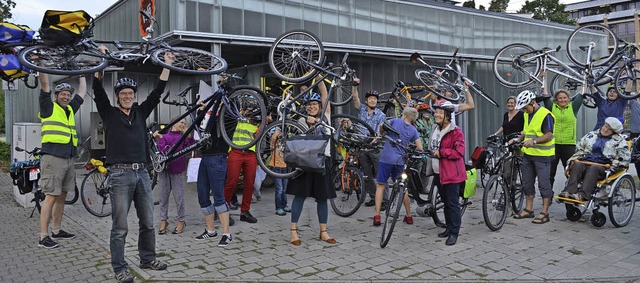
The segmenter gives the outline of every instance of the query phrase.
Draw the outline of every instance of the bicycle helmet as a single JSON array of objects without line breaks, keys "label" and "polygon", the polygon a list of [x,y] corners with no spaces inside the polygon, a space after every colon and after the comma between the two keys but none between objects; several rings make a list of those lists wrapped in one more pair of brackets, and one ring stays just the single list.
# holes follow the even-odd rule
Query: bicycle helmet
[{"label": "bicycle helmet", "polygon": [[320,103],[321,103],[321,96],[317,93],[312,92],[306,94],[303,99],[303,103],[306,105],[308,103],[312,101],[316,101]]},{"label": "bicycle helmet", "polygon": [[114,87],[115,94],[119,94],[122,89],[129,88],[131,89],[135,92],[133,93],[137,92],[137,83],[133,80],[129,78],[125,77],[119,79]]},{"label": "bicycle helmet", "polygon": [[515,109],[518,110],[522,109],[532,101],[535,100],[536,96],[533,92],[528,90],[524,90],[519,94],[518,95],[516,99],[516,104]]},{"label": "bicycle helmet", "polygon": [[72,94],[74,93],[74,89],[70,84],[66,83],[61,83],[57,85],[56,85],[54,89],[54,93],[57,94],[62,91],[68,91]]},{"label": "bicycle helmet", "polygon": [[372,90],[368,91],[365,95],[365,100],[369,98],[368,97],[372,96],[376,96],[374,97],[379,98],[379,93],[375,90]]},{"label": "bicycle helmet", "polygon": [[424,112],[433,113],[433,111],[429,105],[425,103],[421,103],[415,108],[419,111],[417,112]]},{"label": "bicycle helmet", "polygon": [[442,109],[449,113],[450,114],[454,112],[455,110],[455,105],[449,101],[444,100],[439,102],[433,105],[434,110],[435,109]]}]

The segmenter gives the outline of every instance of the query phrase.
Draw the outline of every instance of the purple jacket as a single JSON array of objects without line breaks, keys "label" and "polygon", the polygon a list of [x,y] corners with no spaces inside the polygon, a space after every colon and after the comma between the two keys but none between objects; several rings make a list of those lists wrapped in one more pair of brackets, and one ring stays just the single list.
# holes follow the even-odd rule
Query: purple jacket
[{"label": "purple jacket", "polygon": [[[158,148],[161,152],[166,153],[173,145],[177,143],[180,138],[182,133],[178,131],[170,131],[169,133],[162,135],[162,137],[158,139]],[[187,160],[186,156],[182,156],[168,163],[165,171],[172,174],[178,174],[184,172],[186,169],[187,164]],[[177,150],[182,149],[190,145],[194,144],[193,138],[188,138],[183,141],[182,145],[179,146]]]},{"label": "purple jacket", "polygon": [[464,160],[465,147],[464,140],[464,135],[459,127],[454,127],[456,128],[448,132],[442,137],[439,150],[440,156],[439,163],[440,184],[452,184],[464,182],[467,178]]}]

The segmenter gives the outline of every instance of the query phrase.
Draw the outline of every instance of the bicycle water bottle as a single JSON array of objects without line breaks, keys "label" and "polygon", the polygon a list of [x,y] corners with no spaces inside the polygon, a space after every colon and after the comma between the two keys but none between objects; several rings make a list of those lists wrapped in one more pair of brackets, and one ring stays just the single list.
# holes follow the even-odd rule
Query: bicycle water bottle
[{"label": "bicycle water bottle", "polygon": [[200,129],[203,131],[205,130],[209,120],[212,113],[212,111],[210,110],[208,111],[207,111],[203,120],[200,125]]}]

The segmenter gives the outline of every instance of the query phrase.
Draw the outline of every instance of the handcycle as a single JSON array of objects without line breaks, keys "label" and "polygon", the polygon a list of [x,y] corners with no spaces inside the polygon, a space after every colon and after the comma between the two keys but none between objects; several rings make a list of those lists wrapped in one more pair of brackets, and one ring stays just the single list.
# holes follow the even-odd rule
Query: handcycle
[{"label": "handcycle", "polygon": [[[606,222],[606,218],[605,214],[599,211],[600,207],[607,207],[610,221],[616,227],[624,227],[629,223],[634,212],[636,199],[636,191],[635,182],[632,176],[627,172],[628,168],[612,168],[610,164],[605,164],[583,161],[574,161],[592,166],[603,166],[606,170],[606,174],[604,179],[597,182],[596,188],[595,188],[587,201],[578,200],[573,198],[559,196],[555,196],[557,202],[565,204],[567,219],[574,222],[577,221],[591,209],[592,214],[589,221],[596,227],[602,227]],[[572,163],[567,166],[565,173],[568,178]]]},{"label": "handcycle", "polygon": [[[278,120],[269,124],[261,134],[256,149],[256,153],[260,167],[270,176],[276,178],[291,178],[302,173],[302,169],[289,166],[282,172],[274,170],[268,164],[268,160],[276,156],[276,154],[283,155],[286,140],[296,135],[315,132],[320,127],[324,127],[333,135],[336,131],[335,125],[340,125],[341,119],[350,119],[354,128],[358,128],[363,135],[374,136],[374,131],[370,126],[353,116],[340,114],[332,115],[329,122],[322,119],[313,127],[309,129],[297,121],[292,119],[295,115],[306,118],[306,114],[295,109],[294,105],[302,100],[304,96],[312,92],[314,88],[327,79],[332,81],[327,91],[327,99],[321,107],[321,114],[324,118],[330,102],[334,96],[339,95],[346,82],[352,81],[354,77],[354,71],[350,69],[347,63],[348,53],[344,55],[339,65],[335,66],[331,63],[324,67],[318,64],[324,61],[323,57],[324,51],[320,42],[314,34],[301,30],[294,30],[281,35],[274,43],[270,50],[269,62],[273,72],[282,80],[296,82],[308,80],[317,74],[316,80],[304,92],[294,95],[289,91],[277,107]],[[271,135],[266,133],[279,132],[275,146],[271,147]]]},{"label": "handcycle", "polygon": [[[14,160],[10,167],[10,174],[13,180],[13,184],[18,187],[21,194],[33,193],[33,198],[30,202],[34,202],[35,206],[30,216],[31,219],[36,209],[39,213],[41,210],[41,204],[45,197],[45,193],[43,193],[38,183],[41,177],[40,163],[42,155],[41,148],[36,147],[30,151],[23,149],[19,147],[15,147],[15,150],[21,152],[23,151],[29,154],[29,159],[24,161]],[[79,191],[76,184],[74,192],[67,192],[65,200],[65,205],[70,205],[75,203],[79,196]]]},{"label": "handcycle", "polygon": [[[210,96],[198,103],[188,103],[185,96],[194,86],[188,88],[177,95],[183,100],[179,102],[174,101],[170,102],[167,100],[170,94],[168,92],[163,99],[164,103],[187,107],[186,111],[158,132],[165,134],[172,127],[186,117],[190,116],[193,122],[174,145],[164,153],[152,148],[152,163],[154,172],[161,172],[164,168],[166,163],[194,150],[211,143],[212,134],[222,137],[225,142],[233,148],[243,150],[250,148],[257,143],[265,128],[267,114],[265,105],[266,95],[256,87],[243,85],[232,88],[225,86],[226,81],[221,81],[218,89]],[[238,144],[233,141],[233,134],[238,123],[255,123],[258,128],[258,132],[253,139],[246,144]],[[191,134],[197,135],[198,138],[195,143],[178,151],[180,145]],[[216,132],[212,133],[213,123],[217,123]],[[238,78],[233,74],[225,74],[224,76]]]},{"label": "handcycle", "polygon": [[[398,141],[391,138],[388,134],[384,134],[382,137],[403,152],[404,166],[403,170],[399,177],[389,186],[391,190],[387,207],[385,214],[380,243],[380,247],[383,248],[388,244],[399,216],[400,210],[403,204],[404,197],[407,192],[409,197],[416,201],[417,205],[416,211],[419,217],[431,217],[436,225],[440,227],[445,227],[444,216],[444,203],[439,193],[439,189],[435,184],[433,178],[437,178],[439,175],[430,175],[426,185],[421,179],[418,164],[422,163],[424,159],[432,156],[431,152],[427,151],[420,151],[416,150],[415,145],[411,144],[404,146]],[[472,204],[470,200],[460,195],[461,216],[466,211],[466,207]],[[388,123],[383,123],[385,133],[389,133],[400,134],[392,128]],[[430,189],[425,191],[427,184],[430,184]]]},{"label": "handcycle", "polygon": [[460,56],[456,56],[460,48],[456,48],[451,59],[444,67],[431,66],[423,59],[419,53],[413,53],[410,58],[410,62],[421,62],[425,67],[425,69],[416,69],[415,74],[416,78],[432,93],[443,99],[456,103],[460,102],[464,97],[464,84],[468,85],[469,91],[485,99],[494,106],[499,107],[499,104],[490,96],[486,92],[483,87],[478,84],[462,73],[460,62]]},{"label": "handcycle", "polygon": [[[41,41],[36,45],[23,48],[18,55],[19,61],[29,69],[51,74],[64,75],[77,75],[96,72],[104,69],[109,65],[123,66],[128,63],[144,64],[150,59],[153,63],[176,72],[193,75],[213,75],[224,71],[227,67],[227,62],[219,56],[199,49],[184,47],[174,47],[165,42],[163,38],[153,38],[154,26],[158,25],[157,20],[146,12],[140,9],[140,14],[151,23],[147,29],[148,36],[143,37],[141,41],[137,42],[91,40],[93,24],[93,20],[81,39],[69,45],[51,45]],[[113,44],[117,49],[103,54],[96,49],[100,44]],[[166,52],[171,52],[176,60],[171,64],[164,62],[164,56]]]}]

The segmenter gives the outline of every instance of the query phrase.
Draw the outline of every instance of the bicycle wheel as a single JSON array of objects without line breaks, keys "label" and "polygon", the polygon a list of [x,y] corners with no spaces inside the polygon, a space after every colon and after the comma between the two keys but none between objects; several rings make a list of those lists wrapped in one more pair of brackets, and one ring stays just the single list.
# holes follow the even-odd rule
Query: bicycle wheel
[{"label": "bicycle wheel", "polygon": [[348,217],[352,215],[360,208],[366,197],[364,190],[364,182],[362,174],[358,168],[354,166],[346,166],[344,170],[340,170],[334,177],[334,184],[338,185],[336,191],[337,197],[330,199],[330,201],[333,211],[338,215],[344,217]]},{"label": "bicycle wheel", "polygon": [[508,195],[504,187],[499,183],[498,175],[494,175],[489,178],[488,185],[484,188],[482,207],[483,216],[486,226],[492,231],[497,231],[502,227],[506,220],[508,209]]},{"label": "bicycle wheel", "polygon": [[[336,85],[332,87],[332,92],[329,97],[330,97],[330,103],[335,106],[342,106],[347,104],[352,101],[353,97],[352,87],[354,86],[351,75],[350,77],[348,74],[344,80],[339,78],[336,79]],[[342,67],[334,67],[331,71],[342,76],[343,76],[344,71]]]},{"label": "bicycle wheel", "polygon": [[81,190],[81,196],[82,202],[87,211],[93,215],[99,217],[105,217],[111,215],[112,211],[109,188],[107,187],[108,175],[100,173],[97,169],[92,169],[85,177],[82,183]]},{"label": "bicycle wheel", "polygon": [[[573,100],[576,95],[580,95],[582,91],[583,82],[568,77],[560,74],[555,74],[550,82],[549,89],[551,95],[554,95],[558,90],[563,90],[568,92],[571,100]],[[578,71],[578,68],[574,68],[574,70]]]},{"label": "bicycle wheel", "polygon": [[331,126],[335,129],[334,138],[337,144],[350,143],[363,143],[370,144],[372,139],[376,134],[372,127],[362,120],[354,116],[342,114],[331,115]]},{"label": "bicycle wheel", "polygon": [[499,83],[504,86],[510,88],[519,88],[527,86],[534,81],[533,78],[538,76],[541,68],[541,57],[534,57],[534,48],[528,45],[520,43],[515,43],[506,46],[499,50],[493,60],[493,72]]},{"label": "bicycle wheel", "polygon": [[[220,73],[227,69],[227,62],[219,56],[209,52],[198,49],[185,47],[173,47],[169,48],[159,48],[152,53],[152,60],[159,65],[170,70],[185,74],[194,75],[212,75]],[[164,62],[164,53],[171,52],[174,56],[174,62],[171,64]]]},{"label": "bicycle wheel", "polygon": [[313,77],[317,74],[318,70],[308,63],[312,63],[318,66],[322,66],[325,60],[324,49],[321,40],[314,34],[304,30],[292,30],[281,35],[275,40],[270,49],[269,54],[269,65],[271,69],[278,78],[287,82],[298,83],[303,82]]},{"label": "bicycle wheel", "polygon": [[77,75],[91,73],[100,71],[107,67],[108,63],[101,53],[95,50],[87,50],[85,51],[77,50],[72,46],[57,46],[36,45],[24,48],[19,52],[18,57],[21,64],[29,69],[49,74],[64,75]]},{"label": "bicycle wheel", "polygon": [[615,76],[615,89],[619,96],[627,100],[631,99],[635,99],[640,97],[640,60],[637,59],[632,61],[621,69],[619,71]]},{"label": "bicycle wheel", "polygon": [[74,191],[70,192],[67,192],[67,194],[65,200],[65,204],[67,205],[71,205],[75,203],[78,200],[79,196],[79,190],[76,183]]},{"label": "bicycle wheel", "polygon": [[[566,45],[568,58],[574,63],[580,66],[584,67],[590,64],[593,66],[599,66],[608,64],[614,57],[618,48],[618,41],[616,35],[606,26],[599,24],[589,24],[579,27],[572,32],[569,37]],[[589,46],[592,46],[590,57],[587,57]]]},{"label": "bicycle wheel", "polygon": [[393,186],[385,213],[385,217],[381,235],[380,246],[382,248],[386,247],[389,241],[392,234],[394,228],[399,216],[400,210],[402,206],[404,195],[403,189],[401,189],[397,181]]},{"label": "bicycle wheel", "polygon": [[[228,93],[226,98],[222,97],[224,102],[225,98],[226,104],[221,106],[218,119],[220,133],[224,141],[234,149],[245,150],[254,146],[258,141],[258,139],[261,135],[260,131],[265,128],[267,113],[264,101],[265,94],[257,88],[249,86],[239,86]],[[249,141],[245,139],[234,142],[233,137],[236,127],[240,122],[249,123],[257,127],[258,132],[254,133]]]},{"label": "bicycle wheel", "polygon": [[415,73],[416,78],[432,93],[441,98],[449,101],[453,103],[458,103],[461,99],[462,96],[458,90],[453,83],[438,75],[434,71],[430,71],[418,69]]},{"label": "bicycle wheel", "polygon": [[302,134],[306,132],[305,128],[297,122],[292,120],[284,120],[284,130],[282,130],[282,120],[278,120],[267,125],[263,133],[259,138],[259,141],[256,145],[256,154],[258,157],[258,165],[270,176],[276,178],[292,178],[302,173],[302,169],[288,166],[282,168],[284,173],[272,166],[284,156],[284,142],[290,137]]},{"label": "bicycle wheel", "polygon": [[91,155],[90,149],[85,145],[83,144],[78,144],[76,152],[76,154],[74,162],[75,164],[81,166],[79,167],[83,167],[87,165],[90,159]]},{"label": "bicycle wheel", "polygon": [[614,226],[619,227],[625,226],[629,223],[635,209],[636,191],[634,180],[630,175],[624,175],[614,182],[613,187],[613,191],[608,201],[608,211],[610,220]]},{"label": "bicycle wheel", "polygon": [[493,98],[489,96],[481,86],[476,83],[473,83],[475,84],[469,86],[470,91],[478,96],[482,97],[488,101],[493,105],[497,107],[499,107],[499,105]]},{"label": "bicycle wheel", "polygon": [[[509,198],[512,206],[513,213],[518,213],[522,210],[524,203],[525,198],[522,180],[522,170],[520,161],[516,161],[513,168],[512,175],[509,179],[509,181],[507,185],[509,189],[510,194]],[[517,156],[513,158],[518,158]]]},{"label": "bicycle wheel", "polygon": [[431,215],[433,221],[436,226],[441,227],[445,227],[444,207],[444,203],[439,193],[439,186],[434,185],[430,193],[431,193],[430,200],[431,198],[431,205],[433,212]]},{"label": "bicycle wheel", "polygon": [[[408,102],[405,96],[401,96],[396,99],[392,92],[384,92],[379,95],[377,108],[380,108],[385,114],[387,118],[393,118],[400,117],[402,113],[403,108],[396,105],[407,105]],[[395,100],[402,100],[399,102]]]}]

